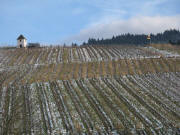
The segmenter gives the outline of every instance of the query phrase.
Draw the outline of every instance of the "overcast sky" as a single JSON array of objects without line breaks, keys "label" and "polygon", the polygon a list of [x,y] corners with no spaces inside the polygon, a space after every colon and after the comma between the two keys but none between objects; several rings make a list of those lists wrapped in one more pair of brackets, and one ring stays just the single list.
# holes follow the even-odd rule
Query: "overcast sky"
[{"label": "overcast sky", "polygon": [[28,40],[28,42],[39,42],[45,44],[62,44],[65,42],[68,44],[75,42],[80,43],[87,40],[89,38],[109,38],[115,35],[126,33],[135,33],[139,34],[143,33],[147,34],[152,33],[162,32],[167,29],[180,29],[180,0],[0,0],[0,45],[16,44],[16,40],[19,34],[23,34]]}]

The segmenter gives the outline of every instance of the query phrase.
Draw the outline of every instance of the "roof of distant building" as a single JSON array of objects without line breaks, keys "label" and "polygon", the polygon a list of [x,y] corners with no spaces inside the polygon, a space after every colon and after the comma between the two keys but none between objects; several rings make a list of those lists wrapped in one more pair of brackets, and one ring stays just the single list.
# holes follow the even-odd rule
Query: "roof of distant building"
[{"label": "roof of distant building", "polygon": [[17,40],[26,39],[22,34],[17,38]]}]

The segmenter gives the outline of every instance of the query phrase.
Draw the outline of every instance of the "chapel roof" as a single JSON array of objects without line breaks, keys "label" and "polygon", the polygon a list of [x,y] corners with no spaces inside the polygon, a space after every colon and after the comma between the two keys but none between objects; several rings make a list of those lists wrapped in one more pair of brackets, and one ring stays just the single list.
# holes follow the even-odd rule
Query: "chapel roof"
[{"label": "chapel roof", "polygon": [[17,40],[26,39],[22,34],[17,38]]}]

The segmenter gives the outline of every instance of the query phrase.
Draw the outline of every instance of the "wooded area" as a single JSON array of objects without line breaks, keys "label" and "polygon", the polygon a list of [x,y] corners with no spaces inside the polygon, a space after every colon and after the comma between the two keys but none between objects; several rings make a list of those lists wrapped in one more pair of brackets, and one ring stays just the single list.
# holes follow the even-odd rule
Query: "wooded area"
[{"label": "wooded area", "polygon": [[[88,42],[86,44],[84,41],[83,45],[145,45],[150,43],[150,41],[146,39],[148,35],[142,34],[132,34],[128,33],[126,34],[119,35],[117,36],[113,36],[112,38],[108,39],[99,39],[89,38]],[[167,43],[176,44],[180,45],[180,32],[179,30],[171,29],[172,30],[167,30],[162,33],[152,34],[150,34],[151,39],[151,43]]]}]

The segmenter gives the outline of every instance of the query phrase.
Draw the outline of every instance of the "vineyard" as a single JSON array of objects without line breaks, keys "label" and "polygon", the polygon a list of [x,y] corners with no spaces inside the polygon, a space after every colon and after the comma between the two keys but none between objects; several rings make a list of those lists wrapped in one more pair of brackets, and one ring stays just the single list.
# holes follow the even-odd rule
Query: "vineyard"
[{"label": "vineyard", "polygon": [[167,45],[153,45],[148,47],[116,46],[92,46],[70,47],[63,47],[57,46],[26,49],[0,49],[0,134],[6,135],[33,134],[31,135],[46,134],[50,135],[69,134],[125,134],[123,135],[132,134],[147,135],[151,134],[170,135],[176,135],[180,134],[180,47]]}]

